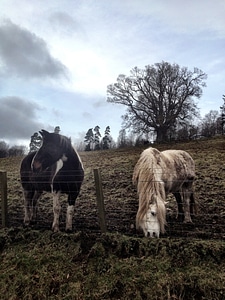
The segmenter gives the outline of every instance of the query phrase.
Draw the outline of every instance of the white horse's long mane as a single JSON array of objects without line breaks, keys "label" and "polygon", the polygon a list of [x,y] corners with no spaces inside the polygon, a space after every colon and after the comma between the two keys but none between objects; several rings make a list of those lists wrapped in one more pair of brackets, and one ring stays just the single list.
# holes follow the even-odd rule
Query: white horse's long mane
[{"label": "white horse's long mane", "polygon": [[139,229],[140,224],[148,210],[150,204],[156,203],[157,207],[157,211],[160,228],[162,233],[164,232],[165,222],[165,207],[164,200],[166,197],[165,193],[164,184],[161,180],[161,176],[162,170],[160,153],[157,149],[153,148],[149,148],[143,151],[134,169],[132,181],[133,181],[133,184],[137,186],[137,190],[139,197],[139,207],[136,218],[136,225]]},{"label": "white horse's long mane", "polygon": [[[156,204],[157,208],[157,217],[161,231],[163,234],[166,221],[166,212],[165,205],[166,197],[168,193],[180,192],[182,195],[188,192],[189,196],[194,193],[193,192],[192,184],[195,177],[195,165],[193,159],[187,152],[180,150],[166,150],[161,152],[151,147],[143,151],[134,169],[133,176],[133,184],[137,186],[137,190],[139,197],[139,206],[136,218],[136,222],[137,228],[142,227],[143,222],[151,204]],[[186,220],[190,222],[190,211],[186,210]]]}]

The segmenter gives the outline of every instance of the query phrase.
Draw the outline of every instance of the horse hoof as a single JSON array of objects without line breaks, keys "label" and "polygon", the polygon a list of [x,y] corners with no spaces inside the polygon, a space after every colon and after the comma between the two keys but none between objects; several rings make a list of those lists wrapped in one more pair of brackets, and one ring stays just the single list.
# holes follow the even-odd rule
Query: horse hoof
[{"label": "horse hoof", "polygon": [[192,220],[184,220],[184,222],[182,223],[189,224],[193,224]]},{"label": "horse hoof", "polygon": [[26,228],[30,226],[30,221],[23,221],[23,227]]},{"label": "horse hoof", "polygon": [[57,227],[52,227],[52,231],[55,233],[59,232],[59,228]]}]

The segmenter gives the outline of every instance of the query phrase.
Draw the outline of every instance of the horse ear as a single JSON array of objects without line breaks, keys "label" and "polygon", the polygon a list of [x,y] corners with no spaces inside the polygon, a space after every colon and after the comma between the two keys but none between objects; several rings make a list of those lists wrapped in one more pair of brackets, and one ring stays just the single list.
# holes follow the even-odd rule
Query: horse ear
[{"label": "horse ear", "polygon": [[49,135],[49,132],[43,129],[40,131],[38,132],[40,133],[42,137],[47,137],[45,136]]}]

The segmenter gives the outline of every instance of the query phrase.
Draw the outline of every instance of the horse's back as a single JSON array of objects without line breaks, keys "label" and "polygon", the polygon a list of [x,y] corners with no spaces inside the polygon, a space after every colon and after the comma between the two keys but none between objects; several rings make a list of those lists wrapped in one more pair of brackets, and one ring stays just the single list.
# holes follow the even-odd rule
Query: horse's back
[{"label": "horse's back", "polygon": [[195,163],[193,159],[189,153],[183,150],[175,150],[171,149],[173,150],[166,150],[161,152],[161,156],[162,155],[165,162],[171,164],[171,168],[175,169],[175,171],[179,174],[184,173],[182,174],[188,177],[188,178],[195,177]]},{"label": "horse's back", "polygon": [[150,147],[143,151],[134,169],[133,176],[133,183],[138,185],[138,190],[143,190],[145,185],[148,185],[148,182],[161,182],[164,186],[166,193],[171,192],[178,190],[182,186],[184,182],[193,182],[195,177],[195,163],[190,154],[185,151],[181,150],[166,150],[161,152],[155,148]]},{"label": "horse's back", "polygon": [[179,170],[184,170],[188,173],[190,173],[190,176],[195,176],[195,165],[194,161],[190,155],[190,154],[183,150],[175,150],[173,149],[169,150],[165,150],[161,152],[157,149],[152,147],[149,147],[142,152],[140,157],[135,167],[135,168],[139,170],[143,170],[145,167],[153,172],[162,168],[162,171],[174,171],[175,168],[179,173]]}]

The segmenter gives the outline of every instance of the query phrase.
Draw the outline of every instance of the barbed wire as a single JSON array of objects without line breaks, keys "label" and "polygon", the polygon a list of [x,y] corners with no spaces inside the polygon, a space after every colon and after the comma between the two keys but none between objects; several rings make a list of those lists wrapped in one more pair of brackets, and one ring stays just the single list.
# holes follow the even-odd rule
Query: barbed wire
[{"label": "barbed wire", "polygon": [[[177,210],[176,205],[176,200],[171,196],[169,196],[167,215],[167,223],[165,236],[176,237],[182,236],[189,237],[216,238],[225,239],[225,190],[213,191],[205,191],[201,188],[195,192],[198,204],[200,209],[197,215],[193,219],[193,224],[186,224],[178,222],[176,219]],[[135,220],[138,207],[138,195],[135,187],[126,178],[118,180],[116,188],[112,190],[111,178],[104,173],[102,179],[106,216],[106,223],[108,231],[121,233],[130,235],[143,236],[143,234],[135,229]],[[85,179],[90,183],[88,187],[84,185],[81,189],[80,195],[76,201],[75,208],[75,213],[73,223],[74,229],[95,232],[100,232],[94,184],[93,172],[90,168],[85,175]],[[23,192],[18,172],[7,172],[8,184],[8,210],[9,226],[17,227],[22,226],[24,214]],[[43,197],[39,200],[36,228],[41,228],[50,229],[53,218],[51,193],[43,193]],[[60,219],[60,228],[64,228],[65,224],[67,200],[64,194],[61,198],[62,211]],[[111,169],[111,175],[118,176],[118,171],[113,172]],[[221,187],[224,185],[224,181],[219,179]],[[132,173],[126,175],[131,179]]]}]

